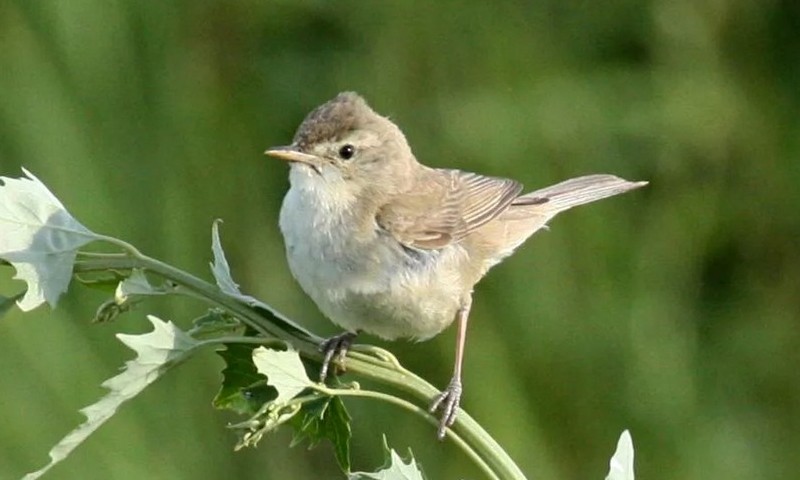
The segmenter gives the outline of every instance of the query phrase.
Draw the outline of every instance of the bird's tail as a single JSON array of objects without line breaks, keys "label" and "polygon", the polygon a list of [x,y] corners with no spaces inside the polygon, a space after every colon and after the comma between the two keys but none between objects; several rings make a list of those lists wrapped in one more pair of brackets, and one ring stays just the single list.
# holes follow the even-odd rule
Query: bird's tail
[{"label": "bird's tail", "polygon": [[619,194],[647,185],[647,181],[631,182],[613,175],[603,174],[596,174],[571,179],[521,196],[514,200],[511,206],[538,205],[540,209],[549,212],[551,216],[574,207],[599,200]]},{"label": "bird's tail", "polygon": [[505,239],[503,251],[498,253],[498,259],[510,253],[522,242],[538,230],[544,227],[557,214],[573,207],[593,202],[645,186],[647,181],[631,182],[615,176],[606,174],[598,174],[575,178],[520,196],[513,201],[509,209],[500,216],[501,221],[498,227],[502,226],[502,232],[497,231],[496,235],[503,235]]}]

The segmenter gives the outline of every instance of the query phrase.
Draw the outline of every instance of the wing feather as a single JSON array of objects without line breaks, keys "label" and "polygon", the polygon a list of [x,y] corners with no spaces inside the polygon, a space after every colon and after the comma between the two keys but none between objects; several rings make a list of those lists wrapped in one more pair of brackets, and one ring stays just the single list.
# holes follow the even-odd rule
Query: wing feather
[{"label": "wing feather", "polygon": [[523,186],[514,180],[485,176],[457,170],[426,169],[417,181],[413,192],[406,193],[392,200],[380,209],[376,218],[378,225],[389,232],[401,243],[412,248],[427,249],[437,249],[458,241],[504,212],[521,192]]}]

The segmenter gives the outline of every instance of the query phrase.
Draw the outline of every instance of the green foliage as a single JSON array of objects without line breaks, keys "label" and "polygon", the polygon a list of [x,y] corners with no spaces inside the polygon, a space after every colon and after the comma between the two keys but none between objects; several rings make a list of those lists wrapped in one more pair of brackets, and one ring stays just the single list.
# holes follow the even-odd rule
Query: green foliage
[{"label": "green foliage", "polygon": [[[300,403],[295,403],[297,408],[291,409],[291,415],[299,420],[293,421],[296,431],[292,446],[307,438],[311,447],[315,446],[321,439],[326,438],[332,443],[337,461],[344,472],[350,472],[350,440],[351,436],[350,419],[340,398],[325,395],[321,397],[315,396],[305,399]],[[291,349],[284,351],[269,350],[259,347],[253,354],[252,358],[258,372],[266,375],[268,384],[278,391],[277,397],[270,401],[271,408],[280,409],[305,390],[316,386],[307,375],[297,352]]]},{"label": "green foliage", "polygon": [[284,351],[272,350],[260,347],[253,351],[253,362],[258,372],[266,376],[268,383],[276,389],[278,394],[273,402],[278,405],[283,404],[294,398],[302,391],[315,385],[307,375],[297,352],[291,349]]},{"label": "green foliage", "polygon": [[424,475],[409,451],[409,460],[403,460],[394,450],[389,448],[384,436],[384,451],[386,459],[384,464],[381,470],[372,473],[362,472],[357,472],[348,476],[348,480],[424,480]]},{"label": "green foliage", "polygon": [[174,326],[171,322],[165,322],[153,316],[147,317],[154,328],[152,332],[141,335],[116,335],[120,340],[138,355],[135,359],[127,362],[123,372],[101,384],[110,391],[97,402],[81,410],[87,420],[57,443],[50,451],[51,462],[41,469],[25,476],[24,480],[33,480],[39,478],[56,464],[63,460],[90,435],[112,417],[122,404],[134,398],[169,369],[187,358],[199,343]]},{"label": "green foliage", "polygon": [[232,410],[236,413],[254,415],[266,401],[276,398],[275,392],[266,386],[264,376],[258,372],[252,361],[252,354],[257,345],[243,344],[227,344],[218,353],[225,362],[225,367],[222,372],[223,378],[221,387],[213,401],[213,405],[217,408]]},{"label": "green foliage", "polygon": [[[243,290],[283,311],[319,335],[337,333],[290,278],[277,225],[277,212],[286,189],[286,169],[260,155],[268,146],[286,144],[307,110],[343,90],[357,90],[404,129],[416,155],[425,163],[515,178],[532,190],[578,174],[606,172],[652,182],[645,191],[559,217],[477,286],[466,354],[464,405],[534,478],[598,478],[617,432],[629,427],[636,437],[638,477],[662,480],[792,478],[800,468],[798,317],[800,159],[800,13],[795,2],[645,0],[501,2],[360,2],[267,1],[139,2],[4,0],[0,10],[0,175],[17,177],[23,164],[53,189],[87,227],[130,240],[142,250],[191,272],[203,272],[208,260],[207,226],[216,218],[225,218],[226,252]],[[193,479],[336,478],[340,471],[329,450],[285,449],[286,437],[267,436],[258,450],[233,453],[219,431],[228,414],[211,412],[207,406],[219,387],[219,359],[209,354],[155,385],[52,472],[59,478],[189,478]],[[108,331],[135,331],[147,311],[138,308],[110,324],[88,324],[107,294],[73,284],[56,311],[37,310],[23,316],[15,306],[2,317],[0,398],[10,411],[0,430],[0,478],[18,478],[42,461],[58,436],[79,422],[74,412],[94,395],[74,385],[96,385],[115,374],[122,354]],[[380,430],[397,446],[411,445],[430,478],[481,478],[459,453],[430,439],[430,426],[368,402],[358,402],[352,449],[353,463],[380,457]],[[440,387],[449,379],[453,331],[427,342],[391,344],[402,363]],[[184,326],[205,311],[171,295],[153,300],[159,316]],[[0,265],[0,292],[8,298],[25,288]]]},{"label": "green foliage", "polygon": [[330,441],[334,448],[334,452],[338,463],[343,472],[350,472],[350,439],[352,435],[350,425],[350,417],[346,410],[343,401],[338,397],[327,396],[304,403],[302,409],[293,421],[296,433],[292,441],[292,446],[307,441],[310,449],[316,446],[321,440],[326,439]]},{"label": "green foliage", "polygon": [[[40,296],[29,297],[24,292],[13,298],[2,297],[0,305],[6,311],[18,297],[20,308],[38,306],[48,300],[54,307],[60,293],[67,289],[74,267],[95,277],[83,283],[98,284],[120,275],[114,298],[103,303],[94,316],[97,322],[109,321],[128,311],[133,303],[150,297],[191,292],[191,297],[219,305],[192,322],[194,328],[188,333],[153,316],[147,316],[154,328],[152,332],[140,335],[117,335],[120,340],[137,353],[137,357],[127,363],[123,372],[102,384],[111,391],[96,403],[81,410],[88,420],[57,443],[50,451],[51,461],[43,468],[24,476],[26,480],[38,479],[67,456],[116,413],[121,405],[137,396],[149,385],[173,367],[187,360],[199,346],[222,344],[227,348],[220,353],[226,363],[221,389],[214,401],[215,406],[250,415],[248,420],[235,426],[244,432],[237,448],[257,445],[263,436],[298,416],[294,444],[306,437],[312,447],[325,437],[332,442],[337,461],[344,473],[350,473],[350,418],[337,395],[362,395],[356,390],[335,390],[312,381],[307,375],[299,354],[291,345],[285,350],[267,349],[258,345],[280,340],[270,336],[271,329],[250,315],[250,308],[242,309],[242,304],[270,312],[267,318],[303,337],[292,339],[300,344],[310,335],[272,312],[269,306],[251,297],[242,295],[232,277],[221,245],[216,221],[212,229],[212,249],[215,260],[209,265],[217,283],[216,288],[141,253],[133,246],[115,238],[95,234],[80,225],[46,187],[26,171],[29,181],[0,177],[0,225],[7,234],[0,246],[0,256],[20,273],[35,271],[35,275],[20,275],[27,282],[27,291],[46,292]],[[124,250],[120,255],[79,251],[87,239],[101,240]],[[148,278],[146,272],[166,279],[161,287],[154,286]],[[364,392],[364,396],[388,399],[393,397],[377,392]],[[397,361],[390,361],[390,366],[400,371]],[[269,388],[275,395],[263,395]],[[396,403],[408,402],[395,398]],[[501,455],[489,455],[500,460]],[[82,260],[76,264],[78,253]]]},{"label": "green foliage", "polygon": [[[94,432],[114,415],[122,404],[132,399],[172,368],[188,359],[201,346],[222,344],[227,348],[220,353],[226,364],[221,389],[214,401],[214,406],[249,415],[249,419],[232,427],[243,432],[237,447],[256,446],[264,435],[289,422],[295,427],[294,446],[306,438],[311,448],[324,438],[331,442],[339,467],[351,478],[371,478],[389,480],[422,479],[413,457],[407,463],[386,447],[387,465],[376,473],[351,473],[350,446],[351,433],[350,418],[339,396],[358,396],[383,400],[401,406],[430,420],[428,413],[404,399],[377,391],[362,391],[357,384],[337,389],[312,381],[307,374],[299,353],[289,341],[286,349],[269,349],[255,345],[273,343],[284,337],[272,338],[270,329],[241,308],[242,304],[270,311],[270,307],[252,297],[242,295],[232,278],[220,241],[217,221],[212,228],[212,249],[215,260],[209,265],[217,283],[216,288],[157,260],[149,258],[124,241],[92,233],[78,224],[49,190],[25,170],[33,184],[29,186],[5,177],[0,185],[0,224],[8,232],[0,256],[20,272],[36,266],[36,275],[24,276],[29,291],[61,292],[67,289],[74,268],[96,274],[103,279],[120,274],[124,277],[116,288],[114,298],[103,303],[94,317],[97,322],[109,321],[128,311],[133,301],[155,296],[191,292],[191,297],[218,304],[193,322],[194,328],[188,333],[152,315],[147,317],[155,329],[142,335],[118,334],[118,338],[138,355],[126,363],[124,372],[102,383],[110,392],[97,402],[81,410],[88,420],[68,434],[50,450],[50,461],[45,467],[24,476],[24,480],[35,480],[64,460]],[[446,432],[490,478],[518,480],[524,477],[518,468],[485,432],[461,410],[456,426]],[[369,360],[366,370],[356,362],[354,369],[399,389],[406,389],[429,401],[429,385],[419,382],[386,351]],[[630,437],[626,430],[611,464],[611,480],[632,478],[633,455]],[[78,251],[87,236],[122,248],[125,253],[111,254]],[[292,326],[291,322],[271,312],[267,318],[303,336],[289,338],[302,346],[308,334]],[[155,287],[147,277],[146,271],[165,279],[164,287]],[[263,396],[264,387],[270,388],[275,395]],[[28,299],[41,305],[47,297]],[[13,300],[3,297],[4,310]],[[395,372],[387,374],[380,371],[387,367]],[[239,331],[247,335],[224,336]],[[62,271],[71,272],[65,282]],[[58,295],[49,300],[55,307]],[[84,260],[75,264],[78,253]]]},{"label": "green foliage", "polygon": [[27,291],[17,305],[24,311],[32,310],[46,301],[53,307],[58,298],[67,288],[72,276],[72,268],[78,248],[99,238],[75,220],[37,178],[23,169],[27,177],[18,179],[0,176],[0,230],[4,234],[0,238],[0,255],[16,269],[17,278],[27,282]]}]

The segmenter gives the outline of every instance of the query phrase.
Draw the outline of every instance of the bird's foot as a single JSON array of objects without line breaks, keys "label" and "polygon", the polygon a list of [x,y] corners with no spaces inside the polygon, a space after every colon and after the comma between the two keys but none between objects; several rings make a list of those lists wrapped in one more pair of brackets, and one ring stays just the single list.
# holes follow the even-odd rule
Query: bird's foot
[{"label": "bird's foot", "polygon": [[428,412],[433,413],[441,409],[441,415],[437,435],[440,441],[443,439],[447,428],[453,425],[457,413],[463,388],[459,378],[455,377],[451,379],[449,385],[435,398],[430,407]]},{"label": "bird's foot", "polygon": [[340,334],[329,338],[322,341],[319,346],[319,350],[325,354],[320,373],[320,381],[324,383],[328,373],[331,362],[334,361],[336,370],[343,372],[345,371],[344,362],[345,357],[357,334],[352,332],[344,332]]}]

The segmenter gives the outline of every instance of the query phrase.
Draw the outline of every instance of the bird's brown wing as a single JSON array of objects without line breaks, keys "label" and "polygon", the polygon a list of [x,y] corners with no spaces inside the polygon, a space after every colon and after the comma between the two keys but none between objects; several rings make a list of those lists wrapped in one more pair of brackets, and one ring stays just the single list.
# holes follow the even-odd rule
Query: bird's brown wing
[{"label": "bird's brown wing", "polygon": [[410,247],[424,249],[437,249],[459,240],[505,211],[522,190],[522,185],[513,180],[486,176],[455,170],[426,169],[421,175],[412,192],[401,195],[382,207],[377,214],[377,223],[403,244]]}]

